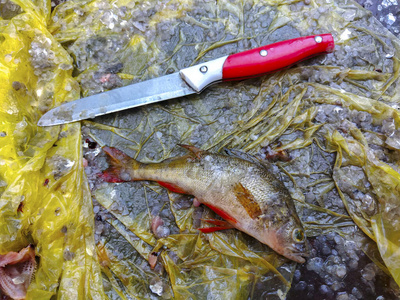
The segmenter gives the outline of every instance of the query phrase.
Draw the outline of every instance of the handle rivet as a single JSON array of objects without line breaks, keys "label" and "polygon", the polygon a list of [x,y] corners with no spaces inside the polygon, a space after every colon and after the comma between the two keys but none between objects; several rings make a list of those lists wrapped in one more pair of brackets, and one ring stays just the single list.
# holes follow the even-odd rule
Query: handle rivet
[{"label": "handle rivet", "polygon": [[268,55],[268,54],[267,50],[263,49],[261,50],[260,50],[259,54],[264,57]]},{"label": "handle rivet", "polygon": [[317,43],[321,43],[323,39],[322,38],[321,36],[316,36],[315,39],[316,44]]},{"label": "handle rivet", "polygon": [[208,69],[207,66],[203,66],[201,67],[200,68],[200,72],[205,73],[209,70]]}]

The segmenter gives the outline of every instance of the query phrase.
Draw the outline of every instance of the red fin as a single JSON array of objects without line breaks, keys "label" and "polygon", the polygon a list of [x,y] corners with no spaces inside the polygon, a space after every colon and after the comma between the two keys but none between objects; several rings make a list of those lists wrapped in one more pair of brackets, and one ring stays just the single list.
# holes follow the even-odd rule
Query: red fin
[{"label": "red fin", "polygon": [[191,145],[179,144],[178,145],[188,150],[194,154],[198,159],[201,159],[203,154],[205,153],[205,151],[200,149],[196,147]]},{"label": "red fin", "polygon": [[229,228],[233,228],[233,226],[227,222],[222,220],[212,219],[200,219],[204,222],[205,222],[219,226]]},{"label": "red fin", "polygon": [[186,191],[181,188],[178,186],[174,184],[166,182],[157,181],[157,183],[164,187],[173,192],[178,193],[186,194]]},{"label": "red fin", "polygon": [[116,164],[124,164],[128,163],[133,159],[120,150],[113,147],[104,146],[102,149],[108,155],[109,159],[115,163]]},{"label": "red fin", "polygon": [[201,228],[197,229],[203,233],[211,233],[217,231],[228,229],[234,228],[231,226],[232,227],[227,227],[217,226],[215,227]]},{"label": "red fin", "polygon": [[108,182],[117,183],[124,182],[132,180],[128,169],[135,169],[139,163],[121,151],[115,148],[104,146],[103,151],[108,155],[110,167],[101,173],[100,178]]},{"label": "red fin", "polygon": [[100,178],[107,182],[116,183],[126,182],[125,181],[120,178],[120,169],[115,167],[110,167],[102,172],[102,174],[100,174]]},{"label": "red fin", "polygon": [[224,219],[231,222],[232,223],[237,223],[237,220],[224,211],[214,206],[209,204],[204,204],[207,206],[216,213]]},{"label": "red fin", "polygon": [[227,222],[222,220],[212,219],[200,219],[203,221],[211,224],[218,225],[214,227],[202,228],[197,229],[204,233],[209,233],[221,230],[229,229],[233,228],[233,226]]}]

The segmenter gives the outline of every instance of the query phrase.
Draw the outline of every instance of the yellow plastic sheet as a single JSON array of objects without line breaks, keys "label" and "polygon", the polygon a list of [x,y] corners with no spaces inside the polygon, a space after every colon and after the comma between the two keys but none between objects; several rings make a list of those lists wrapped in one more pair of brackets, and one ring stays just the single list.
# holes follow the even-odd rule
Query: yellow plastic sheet
[{"label": "yellow plastic sheet", "polygon": [[[79,97],[79,86],[72,76],[72,68],[65,68],[73,63],[71,57],[46,29],[46,24],[50,7],[47,1],[35,4],[29,1],[18,2],[25,12],[18,15],[8,22],[3,22],[0,31],[0,113],[0,178],[2,182],[0,204],[0,254],[18,250],[32,242],[36,247],[36,253],[39,258],[39,265],[35,277],[28,290],[27,299],[49,299],[56,295],[61,299],[104,299],[102,280],[94,243],[92,206],[86,178],[82,165],[81,139],[80,124],[75,124],[50,128],[40,128],[36,124],[43,111],[59,104]],[[34,64],[34,54],[30,53],[31,45],[35,42],[46,46],[48,51],[53,53],[53,58],[46,66]]]}]

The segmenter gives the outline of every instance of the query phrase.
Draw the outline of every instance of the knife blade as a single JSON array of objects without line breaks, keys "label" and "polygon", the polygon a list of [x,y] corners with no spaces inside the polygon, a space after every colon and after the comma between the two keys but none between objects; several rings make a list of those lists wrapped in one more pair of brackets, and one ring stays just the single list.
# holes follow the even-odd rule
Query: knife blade
[{"label": "knife blade", "polygon": [[222,81],[240,80],[259,76],[283,69],[305,59],[324,53],[332,52],[334,48],[334,41],[331,34],[323,34],[297,38],[283,41],[245,51],[220,58],[183,69],[175,73],[122,87],[63,104],[45,113],[38,122],[38,126],[47,126],[58,125],[82,120],[169,99],[176,98],[200,92],[212,84]]}]

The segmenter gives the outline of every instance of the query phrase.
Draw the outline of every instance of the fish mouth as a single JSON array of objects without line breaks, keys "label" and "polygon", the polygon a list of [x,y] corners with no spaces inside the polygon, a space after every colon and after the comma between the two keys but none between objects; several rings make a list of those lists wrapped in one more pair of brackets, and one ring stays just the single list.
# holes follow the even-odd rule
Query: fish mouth
[{"label": "fish mouth", "polygon": [[299,263],[303,263],[307,260],[304,259],[310,256],[309,253],[303,251],[299,251],[296,247],[290,246],[291,247],[287,247],[287,249],[284,254],[284,256],[290,259]]}]

